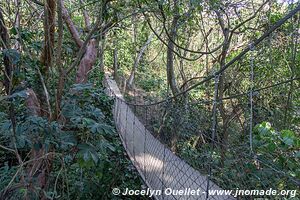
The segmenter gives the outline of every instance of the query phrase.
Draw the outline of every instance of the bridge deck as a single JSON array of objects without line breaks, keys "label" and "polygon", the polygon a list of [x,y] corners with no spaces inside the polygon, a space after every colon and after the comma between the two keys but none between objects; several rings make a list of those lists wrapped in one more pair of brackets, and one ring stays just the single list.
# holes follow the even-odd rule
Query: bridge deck
[{"label": "bridge deck", "polygon": [[[116,97],[113,112],[113,114],[116,126],[124,146],[130,158],[149,188],[153,190],[166,191],[159,195],[155,196],[156,199],[164,199],[168,200],[181,199],[227,199],[235,199],[231,196],[210,196],[207,198],[206,192],[208,187],[211,190],[221,190],[218,186],[211,181],[208,180],[207,176],[202,175],[188,164],[173,153],[152,135],[144,126],[125,102],[123,97],[115,81],[109,78],[109,74],[106,73],[104,83],[106,86],[108,95]],[[199,190],[199,195],[191,194],[191,192],[186,191],[186,193],[181,195],[169,195],[167,188],[171,188],[174,192],[178,190]]]}]

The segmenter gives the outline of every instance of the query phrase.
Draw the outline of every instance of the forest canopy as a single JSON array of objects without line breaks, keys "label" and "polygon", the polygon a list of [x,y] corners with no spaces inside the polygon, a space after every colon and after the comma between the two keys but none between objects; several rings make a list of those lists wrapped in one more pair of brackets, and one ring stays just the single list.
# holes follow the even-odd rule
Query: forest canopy
[{"label": "forest canopy", "polygon": [[140,188],[145,184],[130,160],[117,133],[118,124],[113,115],[117,99],[108,95],[103,80],[108,76],[116,81],[129,106],[155,137],[175,154],[202,174],[208,175],[214,183],[225,189],[265,189],[270,188],[296,190],[299,195],[300,173],[300,45],[300,3],[294,0],[98,0],[0,0],[0,199],[119,199],[111,193],[112,188]]}]

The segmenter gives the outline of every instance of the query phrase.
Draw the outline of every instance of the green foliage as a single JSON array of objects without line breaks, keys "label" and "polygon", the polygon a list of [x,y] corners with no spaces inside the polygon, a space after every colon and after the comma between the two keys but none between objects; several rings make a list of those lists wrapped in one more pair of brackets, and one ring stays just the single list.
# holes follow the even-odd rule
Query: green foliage
[{"label": "green foliage", "polygon": [[[273,128],[269,122],[265,122],[258,124],[255,128],[255,133],[254,142],[258,155],[265,159],[267,159],[271,154],[271,158],[268,159],[273,161],[272,164],[281,170],[284,171],[292,177],[299,179],[300,177],[299,163],[300,161],[299,157],[300,141],[300,136],[295,134],[292,130],[283,130],[278,132]],[[280,179],[276,181],[281,182]],[[267,151],[270,154],[266,154]]]},{"label": "green foliage", "polygon": [[[236,94],[235,98],[226,99],[217,105],[215,138],[212,138],[212,101],[214,94],[214,80],[205,83],[167,105],[157,106],[150,113],[149,127],[156,131],[161,128],[160,140],[174,149],[181,156],[204,174],[211,173],[213,181],[223,188],[261,188],[269,186],[285,189],[295,188],[295,182],[299,181],[299,126],[300,122],[299,111],[300,103],[299,80],[253,93],[253,117],[254,131],[253,143],[254,155],[249,152],[249,88],[259,89],[300,75],[299,64],[300,60],[298,43],[294,42],[298,37],[299,16],[295,15],[266,38],[262,42],[223,72],[218,91],[220,99]],[[1,48],[0,61],[2,65],[4,56],[9,59],[13,65],[12,93],[6,96],[1,84],[0,111],[0,144],[10,149],[0,148],[0,190],[5,188],[19,168],[19,164],[13,152],[16,147],[23,160],[28,160],[29,151],[43,149],[47,152],[55,152],[52,169],[49,175],[48,189],[44,194],[51,199],[115,199],[110,192],[112,187],[139,189],[141,183],[134,169],[127,158],[115,130],[111,114],[112,99],[105,95],[102,85],[103,72],[99,72],[99,59],[89,75],[89,84],[72,84],[76,72],[69,73],[64,86],[64,95],[60,106],[61,112],[56,120],[30,115],[24,103],[26,96],[24,88],[31,87],[38,94],[38,98],[44,103],[41,81],[36,69],[40,67],[40,58],[44,42],[44,8],[29,1],[20,1],[20,5],[0,2],[1,10],[4,14],[4,20],[9,32],[9,48]],[[181,88],[189,87],[211,75],[223,65],[220,61],[224,57],[224,62],[228,63],[242,52],[250,42],[261,36],[268,29],[285,16],[287,12],[295,7],[296,3],[282,3],[278,1],[266,3],[256,15],[251,18],[262,2],[252,1],[188,0],[169,1],[164,0],[152,1],[140,0],[110,1],[106,4],[102,1],[89,0],[82,3],[78,1],[65,1],[64,6],[69,10],[70,16],[83,41],[89,32],[84,29],[84,17],[81,9],[84,8],[89,14],[92,24],[102,17],[103,24],[112,23],[113,27],[105,31],[105,42],[104,63],[106,68],[112,68],[114,60],[113,50],[118,51],[118,67],[117,72],[123,84],[131,73],[137,54],[151,33],[149,23],[161,38],[155,37],[144,53],[136,70],[134,84],[143,98],[137,102],[150,102],[170,96],[166,74],[166,54],[172,20],[177,16],[174,62],[174,72],[176,81]],[[53,109],[56,103],[57,83],[60,69],[67,69],[74,61],[79,49],[65,26],[63,32],[62,59],[61,66],[56,66],[56,49],[54,49],[53,66],[44,78],[50,97],[50,104]],[[21,199],[28,190],[21,187],[11,198]],[[254,59],[254,84],[249,80],[251,59]],[[187,52],[180,47],[196,51],[213,51],[207,54]],[[17,18],[9,15],[20,12],[21,24],[17,26]],[[179,57],[199,58],[195,61],[188,61]],[[11,184],[20,182],[20,173]],[[10,115],[14,115],[16,122],[14,127]],[[100,32],[96,32],[92,37],[99,39]],[[1,73],[0,83],[4,80],[5,74]],[[100,17],[102,5],[105,13]],[[166,110],[165,120],[160,120]],[[55,32],[55,46],[58,37]],[[223,41],[228,38],[229,45]],[[239,28],[233,31],[240,24]]]},{"label": "green foliage", "polygon": [[[62,106],[62,113],[65,118],[64,125],[56,121],[49,122],[46,118],[36,116],[26,115],[24,106],[19,113],[16,129],[16,144],[19,151],[25,153],[32,148],[37,151],[43,148],[48,152],[54,149],[59,159],[54,161],[53,170],[50,175],[49,184],[52,185],[46,192],[46,196],[62,199],[91,199],[95,198],[112,197],[111,188],[116,187],[121,187],[139,188],[140,181],[136,172],[128,167],[130,164],[124,156],[124,151],[114,128],[111,116],[111,111],[112,99],[106,96],[102,88],[97,88],[90,84],[76,84],[71,87],[70,91],[64,96]],[[1,160],[6,164],[0,166],[0,176],[1,178],[0,191],[4,189],[10,181],[18,167],[13,164],[17,161],[8,157],[3,157],[3,151],[0,151]],[[0,112],[0,133],[1,143],[10,148],[13,148],[12,131],[12,126],[7,114],[4,112]],[[26,97],[20,92],[13,94],[11,98],[18,100],[22,103],[22,98]],[[22,188],[12,196],[17,199],[17,195],[22,194]],[[54,189],[53,184],[57,179],[59,184]],[[16,184],[20,176],[18,175],[15,180]],[[68,193],[65,193],[65,187],[68,187]]]},{"label": "green foliage", "polygon": [[150,75],[145,73],[143,76],[143,78],[144,80],[139,79],[137,82],[140,86],[141,88],[147,92],[149,92],[157,89],[161,89],[162,84],[164,81],[163,79],[156,77]]}]

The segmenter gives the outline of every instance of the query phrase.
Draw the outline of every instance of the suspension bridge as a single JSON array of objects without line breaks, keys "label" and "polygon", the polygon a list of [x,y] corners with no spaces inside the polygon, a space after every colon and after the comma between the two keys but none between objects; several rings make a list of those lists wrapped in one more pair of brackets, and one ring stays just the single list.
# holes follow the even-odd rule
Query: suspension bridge
[{"label": "suspension bridge", "polygon": [[[115,81],[109,78],[108,74],[105,75],[105,84],[109,90],[109,95],[116,97],[114,107],[113,114],[117,129],[126,150],[130,158],[143,179],[151,190],[163,190],[168,188],[172,188],[172,190],[181,190],[188,189],[196,191],[198,190],[198,195],[188,195],[189,191],[185,191],[185,194],[181,195],[176,194],[164,196],[164,194],[157,196],[157,199],[199,199],[199,195],[203,196],[203,199],[206,199],[206,195],[207,189],[212,190],[221,190],[220,188],[206,177],[202,175],[197,171],[173,153],[164,145],[151,134],[126,103]],[[210,199],[234,199],[230,196],[226,197],[227,196],[220,195]]]},{"label": "suspension bridge", "polygon": [[[116,83],[111,77],[109,73],[105,73],[104,83],[108,95],[114,98],[113,116],[120,137],[129,157],[144,181],[150,189],[163,191],[170,188],[174,191],[184,190],[182,194],[164,194],[156,195],[155,199],[165,199],[169,200],[180,199],[236,199],[231,195],[222,194],[212,195],[210,191],[226,189],[249,189],[250,185],[256,189],[266,189],[278,183],[268,177],[273,176],[291,188],[299,188],[300,182],[297,178],[290,176],[287,172],[272,165],[271,155],[259,155],[253,146],[254,99],[258,94],[262,95],[266,91],[283,86],[292,82],[299,81],[299,77],[293,77],[259,88],[255,88],[255,67],[259,62],[254,62],[257,56],[264,52],[264,45],[258,50],[258,46],[269,40],[271,35],[288,20],[297,14],[300,9],[300,4],[267,30],[262,36],[252,42],[239,54],[221,68],[186,90],[173,97],[154,103],[143,105],[127,102],[121,93]],[[232,125],[227,127],[247,133],[236,139],[228,138],[225,145],[220,143],[220,133],[222,133],[222,127],[217,127],[220,116],[218,112],[218,105],[241,97],[248,112],[246,122],[240,130],[235,125],[241,122],[235,116],[231,120]],[[249,51],[248,72],[249,89],[243,93],[235,94],[219,99],[218,94],[218,87],[220,76],[234,64],[241,61]],[[197,159],[197,163],[192,166],[178,156],[176,152],[172,151],[170,143],[179,141],[177,137],[182,137],[180,131],[199,133],[199,137],[202,142],[202,148],[201,155],[190,159],[190,163],[193,163],[193,159]],[[182,108],[178,108],[178,98],[184,98],[188,92],[211,81],[213,95],[212,99],[194,102],[184,100]],[[232,154],[230,159],[221,153],[221,163],[215,163],[215,149],[219,147],[220,151],[224,149]],[[177,133],[170,136],[163,133],[167,116],[172,118],[171,124],[173,128],[170,132]],[[297,47],[299,38],[299,27],[294,27],[292,41]],[[202,111],[209,105],[210,109],[206,109],[205,113],[210,112],[210,119]],[[222,167],[226,163],[229,167],[229,171],[224,172]],[[255,174],[248,172],[251,167],[259,173]],[[195,119],[202,123],[200,126],[195,125]],[[189,191],[191,190],[198,191],[197,195]],[[153,132],[153,127],[158,125],[157,130]],[[191,123],[187,123],[184,119],[189,119]],[[187,118],[179,117],[183,115]]]}]

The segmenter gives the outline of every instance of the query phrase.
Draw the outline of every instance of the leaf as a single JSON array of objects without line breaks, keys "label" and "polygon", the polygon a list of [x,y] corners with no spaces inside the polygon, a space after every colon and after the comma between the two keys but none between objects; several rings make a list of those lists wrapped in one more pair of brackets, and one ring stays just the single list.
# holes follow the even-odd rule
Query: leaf
[{"label": "leaf", "polygon": [[112,152],[116,151],[115,147],[110,144],[107,140],[104,139],[100,140],[97,144],[97,148],[100,149],[101,153],[107,152],[105,151],[108,149],[112,151]]},{"label": "leaf", "polygon": [[12,62],[14,65],[18,64],[20,62],[20,58],[21,58],[20,54],[17,50],[13,49],[4,49],[3,51],[3,55],[8,57]]},{"label": "leaf", "polygon": [[106,124],[101,124],[101,127],[103,131],[107,134],[111,134],[115,133],[115,131],[113,127]]},{"label": "leaf", "polygon": [[18,136],[17,139],[17,144],[19,148],[24,148],[26,143],[26,140],[24,136],[22,135],[20,136]]},{"label": "leaf", "polygon": [[89,154],[90,156],[89,151],[88,152],[87,150],[83,152],[83,157],[84,161],[88,161],[89,159]]},{"label": "leaf", "polygon": [[62,148],[64,148],[68,146],[75,146],[77,143],[77,141],[75,137],[73,137],[75,136],[70,134],[72,133],[67,133],[69,134],[61,135],[60,136],[60,140]]},{"label": "leaf", "polygon": [[106,124],[94,123],[96,124],[94,124],[89,128],[91,128],[91,132],[95,134],[97,133],[101,134],[105,133],[108,134],[112,135],[111,134],[115,133],[114,129],[112,129],[114,128]]},{"label": "leaf", "polygon": [[268,151],[270,152],[274,152],[276,148],[276,145],[273,143],[269,143],[267,146]]},{"label": "leaf", "polygon": [[16,92],[11,95],[3,96],[0,97],[0,101],[14,98],[18,97],[25,98],[28,96],[26,90],[21,90],[23,91]]},{"label": "leaf", "polygon": [[92,111],[92,115],[96,118],[99,119],[103,119],[105,117],[101,110],[97,108],[96,108]]},{"label": "leaf", "polygon": [[95,120],[88,118],[82,118],[82,124],[87,127],[89,127],[95,124],[96,124]]},{"label": "leaf", "polygon": [[93,160],[95,164],[97,164],[99,160],[99,157],[96,151],[91,151],[90,153]]},{"label": "leaf", "polygon": [[27,98],[28,95],[27,94],[26,90],[23,90],[12,94],[11,97],[12,98],[16,97]]},{"label": "leaf", "polygon": [[14,27],[10,29],[10,34],[13,35],[17,35],[17,31],[15,27]]},{"label": "leaf", "polygon": [[255,126],[255,131],[264,136],[270,135],[270,134],[274,133],[274,130],[272,128],[270,123],[268,122],[262,122],[262,123]]},{"label": "leaf", "polygon": [[6,130],[10,130],[11,128],[11,121],[6,120],[2,125],[1,129],[4,131]]},{"label": "leaf", "polygon": [[294,138],[295,137],[295,133],[293,131],[289,130],[282,130],[281,133],[282,137],[289,137]]},{"label": "leaf", "polygon": [[294,144],[294,140],[291,138],[289,138],[285,137],[284,139],[283,137],[283,142],[288,145],[291,146]]},{"label": "leaf", "polygon": [[98,124],[94,124],[91,128],[91,132],[95,134],[96,133],[98,133]]},{"label": "leaf", "polygon": [[282,130],[281,133],[282,140],[285,144],[289,146],[293,146],[294,144],[295,135],[294,132],[293,132],[289,130]]},{"label": "leaf", "polygon": [[110,144],[111,143],[106,143],[106,147],[110,149],[111,151],[115,152],[116,151],[115,147]]},{"label": "leaf", "polygon": [[42,144],[38,142],[39,143],[34,143],[33,146],[36,151],[38,151],[42,148]]},{"label": "leaf", "polygon": [[95,164],[97,164],[99,160],[99,156],[94,147],[88,144],[79,144],[78,147],[80,149],[79,154],[82,155],[84,161],[87,162],[92,159],[93,160]]}]

